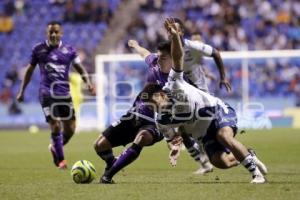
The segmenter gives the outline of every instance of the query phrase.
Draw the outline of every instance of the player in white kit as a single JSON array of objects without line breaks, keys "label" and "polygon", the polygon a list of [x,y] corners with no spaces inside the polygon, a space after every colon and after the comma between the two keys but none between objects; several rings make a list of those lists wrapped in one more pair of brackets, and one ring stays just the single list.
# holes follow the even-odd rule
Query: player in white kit
[{"label": "player in white kit", "polygon": [[[214,60],[219,72],[220,76],[220,80],[219,84],[220,88],[224,85],[228,92],[232,91],[231,90],[231,86],[227,79],[226,80],[225,71],[222,59],[218,50],[209,45],[202,42],[198,39],[193,38],[190,40],[183,37],[185,31],[184,26],[181,20],[177,18],[172,18],[178,30],[181,40],[183,44],[184,53],[183,64],[183,70],[186,77],[198,88],[203,91],[208,92],[208,85],[205,71],[203,67],[203,57],[212,57]],[[191,144],[190,142],[189,135],[192,134],[191,130],[188,128],[179,127],[179,131],[183,140],[183,142],[192,156],[195,155],[194,159],[197,160],[198,156],[195,152],[199,149],[201,167],[194,173],[199,174],[203,174],[212,171],[212,167],[207,161],[205,153],[201,141],[199,146],[198,143]],[[174,145],[173,147],[174,153],[174,159],[177,159],[179,153],[178,146]],[[199,138],[200,140],[203,138]]]},{"label": "player in white kit", "polygon": [[[197,140],[199,137],[203,137],[203,143],[212,164],[219,168],[228,168],[234,166],[239,162],[252,174],[252,179],[251,183],[262,183],[267,182],[263,174],[268,172],[265,166],[254,154],[253,156],[244,145],[234,138],[237,130],[237,120],[235,110],[220,99],[198,89],[187,83],[183,78],[183,48],[178,29],[174,24],[174,20],[168,18],[165,23],[166,28],[171,35],[171,52],[173,63],[173,68],[169,74],[168,81],[163,90],[156,89],[156,90],[151,89],[151,85],[146,86],[144,92],[148,95],[149,101],[153,103],[157,106],[155,109],[158,114],[156,121],[162,129],[160,130],[163,132],[169,128],[184,127],[188,127],[193,128],[193,138]],[[201,121],[207,121],[204,123]]]}]

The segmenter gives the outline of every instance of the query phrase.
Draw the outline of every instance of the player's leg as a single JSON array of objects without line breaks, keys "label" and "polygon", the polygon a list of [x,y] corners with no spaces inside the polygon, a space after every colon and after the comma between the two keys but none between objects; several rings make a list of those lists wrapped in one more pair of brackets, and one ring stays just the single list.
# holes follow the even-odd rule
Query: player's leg
[{"label": "player's leg", "polygon": [[236,159],[232,153],[228,153],[223,151],[219,151],[217,152],[211,156],[210,160],[213,165],[218,168],[222,169],[226,169],[234,167],[240,164],[240,162],[236,160]]},{"label": "player's leg", "polygon": [[152,145],[157,142],[162,140],[163,139],[162,135],[158,132],[155,126],[156,125],[147,125],[140,128],[134,140],[132,145],[123,152],[118,158],[111,168],[107,171],[105,173],[102,177],[100,181],[100,182],[105,183],[112,183],[112,179],[114,175],[122,169],[136,160],[139,156],[141,152],[143,147]]},{"label": "player's leg", "polygon": [[234,156],[230,151],[230,150],[225,147],[217,141],[215,135],[211,132],[210,128],[207,134],[203,139],[203,146],[204,146],[211,163],[216,167],[222,169],[227,169],[236,166],[240,163]]},{"label": "player's leg", "polygon": [[64,120],[62,121],[63,129],[63,145],[66,145],[72,137],[74,135],[76,127],[76,121],[75,119],[71,119],[69,120]]},{"label": "player's leg", "polygon": [[257,167],[253,157],[249,152],[247,148],[240,142],[234,138],[234,132],[232,128],[228,126],[226,126],[219,129],[216,136],[217,141],[221,143],[224,147],[228,148],[233,154],[236,159],[243,164],[244,167],[251,173],[253,178],[252,183],[263,183],[266,181],[264,177],[260,171]]},{"label": "player's leg", "polygon": [[196,162],[200,163],[201,167],[194,173],[197,174],[203,174],[208,173],[213,171],[213,167],[210,163],[205,151],[202,146],[199,145],[193,138],[188,135],[181,129],[180,128],[181,135],[183,139],[183,143],[187,149],[190,155]]},{"label": "player's leg", "polygon": [[65,99],[57,100],[58,104],[56,107],[58,115],[62,120],[63,128],[63,145],[66,145],[72,137],[74,135],[76,127],[76,116],[72,100],[71,98],[67,98]]},{"label": "player's leg", "polygon": [[63,143],[63,138],[61,130],[61,125],[60,121],[55,120],[51,119],[50,121],[49,119],[49,124],[51,131],[51,142],[49,146],[49,149],[52,155],[54,164],[58,167],[62,169],[65,169],[66,167],[66,163],[64,158]]},{"label": "player's leg", "polygon": [[56,106],[52,107],[52,106],[55,101],[53,98],[47,97],[41,97],[40,100],[42,108],[43,111],[45,115],[46,121],[49,125],[49,127],[51,131],[51,141],[49,145],[49,149],[53,158],[53,161],[56,166],[60,167],[60,162],[62,166],[61,168],[63,169],[66,167],[62,165],[64,162],[63,141],[63,139],[61,129],[61,125],[60,121],[56,120],[56,116],[58,115],[58,111]]},{"label": "player's leg", "polygon": [[[105,171],[111,168],[111,167],[116,159],[114,155],[113,154],[112,146],[110,141],[104,136],[107,134],[103,134],[98,137],[94,144],[94,148],[97,154],[101,159],[105,161],[106,164]],[[103,133],[107,132],[106,133],[108,132],[107,130]],[[111,131],[110,134],[112,134]]]},{"label": "player's leg", "polygon": [[138,158],[143,147],[148,145],[152,143],[153,139],[152,135],[146,130],[141,130],[137,135],[132,145],[128,148],[121,154],[113,165],[109,170],[104,173],[104,175],[101,180],[102,183],[111,183],[111,181],[114,175],[122,169],[134,161]]},{"label": "player's leg", "polygon": [[114,157],[112,148],[119,146],[124,146],[129,143],[134,141],[135,136],[138,129],[134,126],[134,123],[132,123],[132,120],[129,115],[126,115],[121,118],[125,119],[127,120],[122,120],[122,119],[116,122],[111,125],[103,132],[101,136],[98,137],[94,144],[94,148],[98,156],[106,162],[105,172],[109,170],[112,166],[116,160],[115,155]]}]

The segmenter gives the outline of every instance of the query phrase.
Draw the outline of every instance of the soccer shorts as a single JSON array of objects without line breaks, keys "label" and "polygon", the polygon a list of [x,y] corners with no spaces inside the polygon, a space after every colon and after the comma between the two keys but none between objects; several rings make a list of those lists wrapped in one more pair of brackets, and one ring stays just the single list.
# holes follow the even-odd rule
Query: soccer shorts
[{"label": "soccer shorts", "polygon": [[40,97],[40,101],[46,120],[46,122],[49,122],[51,120],[75,120],[75,113],[73,105],[72,100],[71,98],[56,99],[51,97]]},{"label": "soccer shorts", "polygon": [[228,105],[227,104],[228,111],[226,114],[223,109],[219,109],[219,112],[217,113],[215,118],[211,123],[207,130],[207,132],[203,139],[203,144],[206,152],[209,158],[210,158],[217,152],[223,152],[230,153],[230,150],[228,149],[218,142],[216,136],[219,130],[224,127],[228,126],[232,128],[235,136],[237,132],[237,117],[234,109]]},{"label": "soccer shorts", "polygon": [[122,116],[120,120],[112,124],[103,132],[103,136],[111,143],[112,147],[115,147],[123,145],[124,146],[134,141],[135,138],[140,131],[145,130],[149,131],[153,138],[153,142],[148,146],[150,146],[157,142],[161,141],[163,139],[163,135],[159,132],[154,123],[146,120],[144,119],[138,118],[133,114],[127,113],[126,115]]}]

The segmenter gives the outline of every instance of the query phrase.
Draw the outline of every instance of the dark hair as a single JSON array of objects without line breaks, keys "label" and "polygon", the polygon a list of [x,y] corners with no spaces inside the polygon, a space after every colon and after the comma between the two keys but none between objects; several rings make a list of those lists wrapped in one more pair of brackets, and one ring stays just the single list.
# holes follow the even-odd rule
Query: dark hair
[{"label": "dark hair", "polygon": [[52,21],[48,22],[47,26],[52,25],[57,25],[62,26],[62,23],[58,21]]},{"label": "dark hair", "polygon": [[161,41],[163,42],[159,42],[157,46],[157,49],[160,51],[164,51],[168,53],[169,54],[171,54],[171,42],[169,41]]},{"label": "dark hair", "polygon": [[147,84],[146,84],[141,92],[139,93],[138,98],[143,101],[145,102],[149,102],[152,101],[152,96],[156,93],[163,91],[161,86],[159,84],[153,83],[149,83]]},{"label": "dark hair", "polygon": [[178,23],[183,33],[185,31],[185,27],[182,21],[178,18],[174,18],[172,19],[176,22],[174,23]]}]

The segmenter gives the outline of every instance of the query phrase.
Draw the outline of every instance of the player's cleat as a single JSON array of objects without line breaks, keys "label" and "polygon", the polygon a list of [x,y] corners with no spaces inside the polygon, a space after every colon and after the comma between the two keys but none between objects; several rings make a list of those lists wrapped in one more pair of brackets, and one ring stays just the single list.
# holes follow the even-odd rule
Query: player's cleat
[{"label": "player's cleat", "polygon": [[51,154],[53,158],[53,163],[56,164],[54,165],[58,167],[59,165],[59,161],[54,148],[52,144],[49,144],[48,148],[51,153]]},{"label": "player's cleat", "polygon": [[253,149],[248,149],[249,153],[253,156],[254,161],[256,165],[263,175],[266,175],[268,172],[266,165],[257,158],[256,153]]},{"label": "player's cleat", "polygon": [[265,183],[267,182],[265,178],[262,174],[257,174],[259,175],[254,175],[252,181],[250,183],[256,184],[260,184]]},{"label": "player's cleat", "polygon": [[204,164],[203,162],[202,167],[201,166],[198,170],[193,173],[197,175],[202,175],[213,172],[213,167],[211,163],[207,162],[205,163]]},{"label": "player's cleat", "polygon": [[99,183],[102,184],[115,184],[115,182],[110,178],[106,176],[102,176],[100,179]]},{"label": "player's cleat", "polygon": [[63,170],[67,169],[67,164],[66,160],[62,160],[58,165],[58,168]]}]

